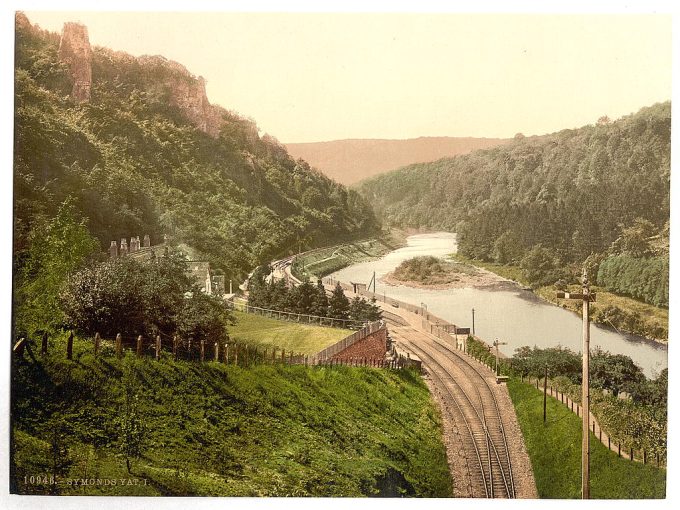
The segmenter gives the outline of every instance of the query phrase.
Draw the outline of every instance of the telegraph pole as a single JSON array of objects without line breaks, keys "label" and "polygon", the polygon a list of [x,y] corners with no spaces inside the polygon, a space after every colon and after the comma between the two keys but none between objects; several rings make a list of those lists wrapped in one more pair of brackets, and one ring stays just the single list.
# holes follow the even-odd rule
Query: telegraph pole
[{"label": "telegraph pole", "polygon": [[507,345],[507,342],[500,342],[497,337],[493,343],[493,346],[495,346],[496,352],[496,360],[495,369],[496,375],[498,378],[499,374],[499,346],[502,345]]},{"label": "telegraph pole", "polygon": [[476,309],[472,308],[472,334],[474,337],[475,333],[475,310]]},{"label": "telegraph pole", "polygon": [[596,294],[590,292],[586,269],[584,266],[582,277],[582,293],[578,294],[573,294],[566,292],[557,292],[557,298],[582,300],[583,327],[582,334],[583,343],[582,384],[582,403],[583,409],[582,432],[582,499],[590,499],[590,437],[589,433],[590,405],[589,380],[590,343],[589,320],[589,303],[595,301]]}]

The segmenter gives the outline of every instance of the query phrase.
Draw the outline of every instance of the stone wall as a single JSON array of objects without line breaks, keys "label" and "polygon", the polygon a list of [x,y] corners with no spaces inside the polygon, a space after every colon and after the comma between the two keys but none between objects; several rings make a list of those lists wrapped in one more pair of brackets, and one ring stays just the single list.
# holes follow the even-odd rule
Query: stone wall
[{"label": "stone wall", "polygon": [[383,359],[387,351],[387,329],[383,328],[371,334],[363,339],[356,342],[347,348],[333,356],[332,359],[340,359],[344,360],[353,358]]}]

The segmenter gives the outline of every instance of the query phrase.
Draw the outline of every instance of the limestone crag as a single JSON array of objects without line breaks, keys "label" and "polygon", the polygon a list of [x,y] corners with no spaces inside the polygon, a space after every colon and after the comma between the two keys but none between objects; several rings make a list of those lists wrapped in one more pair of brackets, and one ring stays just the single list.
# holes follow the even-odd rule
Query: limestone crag
[{"label": "limestone crag", "polygon": [[[169,103],[178,108],[191,123],[204,132],[216,138],[225,122],[225,118],[243,120],[218,105],[211,105],[207,97],[204,77],[194,77],[183,65],[160,56],[146,56],[136,57],[122,52],[109,50],[105,48],[97,48],[97,52],[107,55],[108,58],[130,62],[135,61],[145,68],[143,72],[148,74],[151,87],[159,86],[167,90]],[[87,27],[81,23],[67,22],[63,25],[58,53],[59,60],[67,65],[73,82],[71,97],[74,101],[81,103],[89,102],[91,98],[93,49],[90,44]],[[16,30],[37,29],[37,25],[33,27],[24,12],[18,11],[15,16]],[[257,127],[253,124],[248,137],[258,139]]]},{"label": "limestone crag", "polygon": [[160,56],[149,56],[145,55],[138,58],[139,63],[147,66],[163,68],[170,72],[162,73],[164,80],[164,84],[170,92],[169,99],[172,104],[180,109],[191,123],[204,132],[214,137],[218,136],[226,110],[216,105],[211,105],[207,97],[205,86],[205,79],[201,76],[196,77],[187,70],[183,65]]},{"label": "limestone crag", "polygon": [[76,102],[89,102],[92,80],[92,50],[89,41],[87,28],[82,24],[71,22],[65,23],[62,31],[60,44],[58,53],[59,59],[68,65],[73,82],[73,86],[71,96]]}]

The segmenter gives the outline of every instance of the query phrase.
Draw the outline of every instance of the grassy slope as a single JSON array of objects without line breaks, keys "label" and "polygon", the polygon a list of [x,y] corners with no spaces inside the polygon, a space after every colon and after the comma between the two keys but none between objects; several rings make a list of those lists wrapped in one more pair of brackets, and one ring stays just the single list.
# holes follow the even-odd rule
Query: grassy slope
[{"label": "grassy slope", "polygon": [[149,480],[147,485],[106,488],[57,486],[61,494],[273,496],[290,495],[347,496],[405,494],[423,496],[451,496],[451,482],[441,437],[441,420],[424,383],[414,373],[344,367],[326,369],[264,365],[245,368],[213,363],[174,362],[166,356],[159,362],[148,359],[138,360],[129,355],[120,362],[106,352],[95,360],[88,342],[76,339],[73,362],[64,359],[65,344],[61,338],[46,357],[15,362],[12,378],[18,492],[48,493],[49,487],[23,484],[24,475],[51,473],[50,439],[58,429],[72,463],[61,478],[128,478],[124,460],[117,447],[123,398],[122,369],[125,362],[131,367],[146,428],[144,455],[132,464],[133,477]]},{"label": "grassy slope", "polygon": [[240,312],[233,312],[238,323],[228,329],[232,341],[244,342],[253,345],[259,345],[274,346],[287,352],[294,351],[295,353],[314,354],[338,341],[352,333],[350,330],[301,324],[273,319],[257,315]]},{"label": "grassy slope", "polygon": [[[548,424],[544,425],[542,420],[543,404],[542,392],[515,379],[511,379],[508,385],[531,460],[540,498],[581,498],[581,419],[555,400],[548,397],[547,404]],[[615,453],[610,451],[591,434],[591,498],[663,498],[665,494],[665,470],[618,458]]]},{"label": "grassy slope", "polygon": [[[592,290],[597,293],[597,302],[592,306],[602,308],[613,304],[628,313],[638,313],[645,324],[653,328],[659,326],[668,331],[669,309],[660,308],[629,297],[611,293],[598,286],[593,286]],[[507,265],[471,259],[459,254],[452,254],[453,259],[486,269],[508,279],[514,280],[523,285],[528,285],[524,279],[520,268],[512,265]],[[575,312],[580,313],[580,303],[556,299],[554,286],[535,288],[535,293],[544,300]],[[572,285],[569,290],[576,291],[581,287]],[[605,325],[612,326],[606,322]],[[634,334],[639,334],[633,331]]]},{"label": "grassy slope", "polygon": [[321,277],[353,264],[378,258],[406,244],[404,232],[393,230],[387,235],[363,241],[338,245],[315,251],[301,257],[297,257],[292,267],[293,274],[299,278],[314,276]]}]

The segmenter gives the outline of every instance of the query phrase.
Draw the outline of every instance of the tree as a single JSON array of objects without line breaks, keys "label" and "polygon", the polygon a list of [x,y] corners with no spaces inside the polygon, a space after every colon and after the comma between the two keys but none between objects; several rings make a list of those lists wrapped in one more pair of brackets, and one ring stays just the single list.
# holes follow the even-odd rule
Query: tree
[{"label": "tree", "polygon": [[523,274],[532,287],[538,287],[552,284],[559,279],[561,275],[557,268],[557,259],[551,250],[540,245],[535,245],[521,261],[520,264]]},{"label": "tree", "polygon": [[64,325],[64,317],[59,306],[59,292],[64,281],[67,277],[98,252],[98,242],[89,235],[83,220],[77,219],[71,199],[67,199],[60,207],[55,217],[49,220],[36,221],[30,235],[27,254],[18,272],[16,296],[16,330],[24,334],[32,335],[42,330],[49,331],[56,331]]},{"label": "tree", "polygon": [[218,297],[205,294],[201,292],[194,292],[191,296],[184,299],[181,309],[176,319],[178,333],[185,338],[192,337],[197,340],[204,339],[213,342],[223,341],[227,335],[227,324],[235,322],[233,316],[222,299]]},{"label": "tree", "polygon": [[305,314],[311,314],[314,304],[314,300],[316,296],[316,289],[307,279],[305,281],[290,291],[290,300],[292,304],[292,311],[296,313]]},{"label": "tree", "polygon": [[494,244],[492,255],[495,261],[501,264],[505,264],[518,261],[523,256],[523,247],[519,238],[515,232],[511,230],[508,230],[498,237]]},{"label": "tree", "polygon": [[615,355],[597,348],[591,356],[590,367],[590,378],[592,387],[606,389],[611,391],[615,397],[622,391],[627,391],[637,384],[645,381],[645,377],[641,369],[628,356],[620,355]]},{"label": "tree", "polygon": [[349,315],[349,301],[339,283],[337,283],[329,300],[328,311],[328,316],[332,318],[341,319],[348,319]]},{"label": "tree", "polygon": [[203,294],[187,275],[186,261],[179,255],[170,255],[145,261],[141,261],[128,257],[113,259],[82,269],[69,277],[60,295],[61,306],[68,325],[86,334],[99,333],[106,336],[144,334],[151,337],[159,333],[169,336],[178,331],[198,336],[219,338],[226,334],[226,323],[232,319],[224,304],[219,298]]},{"label": "tree", "polygon": [[314,298],[312,303],[312,307],[310,313],[313,315],[320,316],[322,317],[327,315],[328,311],[328,299],[325,288],[320,278],[316,285]]},{"label": "tree", "polygon": [[652,249],[650,243],[650,238],[657,234],[658,230],[653,223],[646,219],[642,218],[636,218],[630,227],[622,228],[620,236],[612,243],[611,250],[612,254],[627,254],[634,257],[645,257],[652,254]]},{"label": "tree", "polygon": [[370,303],[365,299],[358,296],[355,296],[350,303],[348,313],[351,320],[358,322],[370,322],[382,319],[382,311],[375,303],[375,298]]}]

